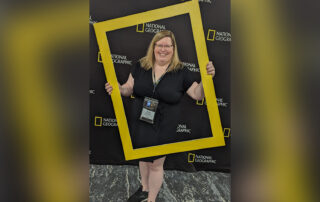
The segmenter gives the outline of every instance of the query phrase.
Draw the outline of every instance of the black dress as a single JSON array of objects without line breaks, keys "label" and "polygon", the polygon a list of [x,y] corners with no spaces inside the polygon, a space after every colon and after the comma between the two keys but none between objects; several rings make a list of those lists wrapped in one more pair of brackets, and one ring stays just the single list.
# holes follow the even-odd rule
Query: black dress
[{"label": "black dress", "polygon": [[[188,89],[195,80],[191,72],[186,67],[179,70],[167,72],[162,78],[155,89],[155,93],[153,95],[153,90],[152,69],[146,70],[141,67],[139,62],[132,68],[131,73],[134,79],[134,84],[133,93],[134,97],[129,125],[131,137],[134,149],[139,148],[172,143],[177,139],[176,128],[178,124],[178,119],[181,109],[179,102]],[[160,101],[155,115],[154,124],[147,123],[139,119],[142,110],[143,102],[145,96],[154,98]],[[152,161],[163,156],[157,156],[141,159],[141,161]]]}]

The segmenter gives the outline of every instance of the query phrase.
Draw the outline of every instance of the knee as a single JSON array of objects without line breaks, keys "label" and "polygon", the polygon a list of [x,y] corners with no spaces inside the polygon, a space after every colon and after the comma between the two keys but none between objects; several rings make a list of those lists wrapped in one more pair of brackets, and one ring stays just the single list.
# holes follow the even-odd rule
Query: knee
[{"label": "knee", "polygon": [[155,172],[163,171],[163,165],[155,164],[150,164],[149,167],[150,171]]}]

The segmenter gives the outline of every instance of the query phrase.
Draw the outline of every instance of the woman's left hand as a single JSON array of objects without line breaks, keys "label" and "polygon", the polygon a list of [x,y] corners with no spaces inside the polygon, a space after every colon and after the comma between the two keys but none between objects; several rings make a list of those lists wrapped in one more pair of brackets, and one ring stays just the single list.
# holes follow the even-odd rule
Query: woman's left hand
[{"label": "woman's left hand", "polygon": [[208,75],[212,75],[213,78],[215,75],[215,69],[211,61],[209,61],[206,67],[207,71],[207,72]]}]

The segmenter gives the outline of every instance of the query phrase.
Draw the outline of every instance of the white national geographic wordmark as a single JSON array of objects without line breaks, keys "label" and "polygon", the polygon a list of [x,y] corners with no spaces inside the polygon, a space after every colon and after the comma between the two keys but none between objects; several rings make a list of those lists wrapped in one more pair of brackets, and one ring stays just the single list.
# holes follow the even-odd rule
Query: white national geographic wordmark
[{"label": "white national geographic wordmark", "polygon": [[188,157],[189,162],[202,163],[211,163],[216,164],[216,160],[211,158],[213,157],[212,156],[204,155],[200,155],[189,153],[189,157]]},{"label": "white national geographic wordmark", "polygon": [[[228,103],[223,101],[223,98],[216,98],[218,107],[224,107],[224,108],[228,107]],[[204,103],[206,106],[207,104],[206,99]]]},{"label": "white national geographic wordmark", "polygon": [[198,155],[196,153],[195,157],[195,161],[193,162],[200,163],[211,163],[216,164],[216,160],[212,159],[212,156]]},{"label": "white national geographic wordmark", "polygon": [[176,129],[176,133],[187,133],[191,134],[191,129],[187,128],[187,125],[185,124],[178,124],[177,128]]},{"label": "white national geographic wordmark", "polygon": [[[203,3],[207,3],[211,4],[213,2],[210,0],[199,0],[199,2]],[[212,0],[214,1],[216,0]]]},{"label": "white national geographic wordmark", "polygon": [[166,29],[165,25],[152,23],[146,23],[145,25],[145,29],[144,31],[148,33],[156,33]]},{"label": "white national geographic wordmark", "polygon": [[215,36],[215,40],[217,41],[221,41],[230,42],[231,40],[231,33],[227,32],[216,32]]},{"label": "white national geographic wordmark", "polygon": [[103,118],[103,123],[102,124],[103,126],[114,127],[118,127],[117,122],[118,121],[114,118]]},{"label": "white national geographic wordmark", "polygon": [[228,107],[228,103],[223,101],[223,98],[217,98],[217,103],[219,107]]},{"label": "white national geographic wordmark", "polygon": [[127,59],[127,56],[123,55],[114,54],[110,55],[112,56],[113,63],[117,64],[121,64],[132,65],[132,61]]},{"label": "white national geographic wordmark", "polygon": [[89,90],[89,94],[93,94],[94,95],[95,94],[95,90],[91,89]]},{"label": "white national geographic wordmark", "polygon": [[89,20],[89,24],[94,24],[98,22],[96,21],[94,21],[90,15]]},{"label": "white national geographic wordmark", "polygon": [[187,67],[191,72],[200,72],[199,68],[195,65],[197,64],[192,63],[184,62],[181,63],[185,66],[183,67]]}]

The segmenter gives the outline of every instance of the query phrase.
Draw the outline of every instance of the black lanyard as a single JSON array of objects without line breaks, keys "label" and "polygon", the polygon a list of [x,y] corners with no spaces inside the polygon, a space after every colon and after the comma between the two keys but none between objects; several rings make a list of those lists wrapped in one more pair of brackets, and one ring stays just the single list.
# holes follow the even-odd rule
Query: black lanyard
[{"label": "black lanyard", "polygon": [[155,92],[155,90],[157,86],[160,82],[164,76],[168,71],[168,69],[169,65],[166,69],[165,73],[157,80],[159,81],[156,81],[155,76],[155,69],[152,73],[153,79],[153,87],[154,85],[153,92],[153,96]]}]

